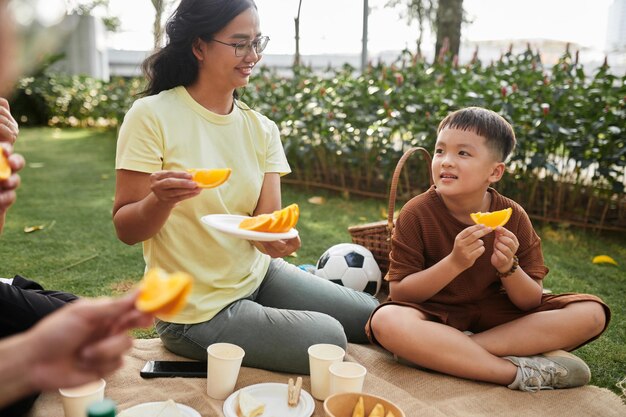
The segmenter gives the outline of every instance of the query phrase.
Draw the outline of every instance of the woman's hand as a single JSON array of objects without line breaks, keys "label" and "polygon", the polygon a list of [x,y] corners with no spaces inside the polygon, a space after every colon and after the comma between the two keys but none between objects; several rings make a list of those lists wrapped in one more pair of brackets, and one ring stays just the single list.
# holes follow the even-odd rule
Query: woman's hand
[{"label": "woman's hand", "polygon": [[294,237],[294,238],[286,240],[280,240],[267,242],[255,241],[252,242],[257,249],[273,258],[282,258],[291,254],[298,250],[301,246],[301,242],[299,236]]},{"label": "woman's hand", "polygon": [[197,183],[193,181],[190,173],[183,171],[159,171],[150,175],[150,188],[158,200],[162,203],[173,206],[182,201],[197,196],[202,190]]}]

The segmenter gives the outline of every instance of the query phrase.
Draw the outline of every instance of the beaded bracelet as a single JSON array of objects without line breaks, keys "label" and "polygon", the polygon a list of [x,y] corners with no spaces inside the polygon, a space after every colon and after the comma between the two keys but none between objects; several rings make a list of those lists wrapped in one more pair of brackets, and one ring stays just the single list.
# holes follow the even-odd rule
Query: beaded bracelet
[{"label": "beaded bracelet", "polygon": [[499,271],[495,271],[498,278],[504,278],[509,276],[513,274],[517,269],[519,265],[519,260],[517,256],[513,256],[513,263],[509,271],[503,273]]}]

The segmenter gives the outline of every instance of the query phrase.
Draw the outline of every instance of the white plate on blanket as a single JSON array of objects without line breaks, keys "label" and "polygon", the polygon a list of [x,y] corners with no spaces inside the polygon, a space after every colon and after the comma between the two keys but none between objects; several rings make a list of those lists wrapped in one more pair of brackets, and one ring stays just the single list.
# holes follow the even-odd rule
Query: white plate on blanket
[{"label": "white plate on blanket", "polygon": [[227,234],[244,239],[256,241],[272,241],[295,238],[298,234],[297,230],[293,228],[287,232],[281,233],[277,233],[261,232],[242,229],[238,228],[241,221],[249,217],[248,216],[221,214],[213,214],[201,217],[201,221],[205,224]]},{"label": "white plate on blanket", "polygon": [[[166,407],[166,400],[161,402],[151,402],[139,404],[122,411],[116,417],[145,417],[156,416]],[[178,410],[185,417],[201,417],[200,413],[194,409],[186,405],[178,403],[175,403]]]},{"label": "white plate on blanket", "polygon": [[310,417],[314,411],[315,407],[315,402],[309,393],[302,389],[299,404],[295,407],[288,407],[287,398],[288,385],[283,383],[260,383],[243,388],[230,395],[224,402],[223,410],[225,417],[238,417],[237,410],[238,406],[237,399],[239,391],[243,390],[265,404],[265,410],[262,416],[289,417]]}]

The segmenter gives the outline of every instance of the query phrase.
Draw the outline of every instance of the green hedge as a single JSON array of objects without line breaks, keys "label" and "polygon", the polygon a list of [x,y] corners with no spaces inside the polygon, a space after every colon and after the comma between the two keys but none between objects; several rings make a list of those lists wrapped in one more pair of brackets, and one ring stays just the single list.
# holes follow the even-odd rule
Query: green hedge
[{"label": "green hedge", "polygon": [[[295,68],[293,76],[285,77],[268,68],[261,68],[243,94],[243,100],[275,121],[280,127],[287,155],[294,170],[293,178],[302,183],[322,185],[357,193],[385,195],[397,160],[408,147],[420,145],[432,150],[438,122],[450,111],[467,106],[483,106],[498,112],[514,125],[519,145],[511,160],[510,173],[498,187],[527,206],[534,215],[548,219],[570,220],[574,223],[626,227],[624,192],[626,169],[626,147],[624,136],[626,109],[626,76],[614,76],[607,65],[587,72],[567,50],[552,69],[542,65],[539,54],[528,49],[520,54],[506,53],[496,62],[485,64],[477,60],[463,66],[453,61],[429,64],[405,51],[393,65],[373,64],[362,75],[350,66],[318,72],[305,67]],[[44,71],[41,76],[22,80],[12,106],[21,124],[46,124],[64,126],[118,125],[141,87],[141,80],[116,78],[107,83],[85,77],[60,75]],[[425,164],[411,163],[403,183],[413,183],[419,189],[427,185]],[[414,192],[408,185],[404,191],[409,195]]]}]

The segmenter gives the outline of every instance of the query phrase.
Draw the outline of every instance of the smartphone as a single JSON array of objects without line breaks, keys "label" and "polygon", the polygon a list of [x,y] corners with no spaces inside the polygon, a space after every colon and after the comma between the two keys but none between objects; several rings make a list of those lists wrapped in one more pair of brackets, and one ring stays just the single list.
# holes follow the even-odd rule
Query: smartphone
[{"label": "smartphone", "polygon": [[166,361],[152,360],[146,362],[139,375],[143,378],[172,377],[203,378],[207,378],[207,362],[191,361]]}]

